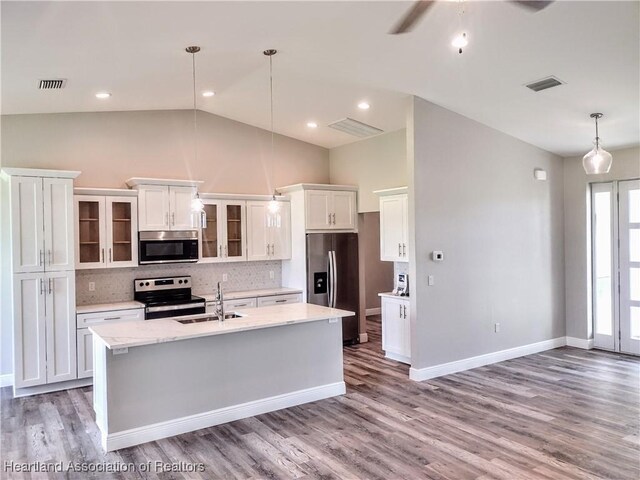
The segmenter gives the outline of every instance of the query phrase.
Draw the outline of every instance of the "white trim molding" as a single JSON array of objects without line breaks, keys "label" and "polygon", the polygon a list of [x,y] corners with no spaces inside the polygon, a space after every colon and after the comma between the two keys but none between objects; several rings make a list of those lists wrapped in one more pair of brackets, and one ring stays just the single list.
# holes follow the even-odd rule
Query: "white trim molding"
[{"label": "white trim molding", "polygon": [[583,339],[572,337],[566,336],[566,344],[567,346],[579,348],[589,350],[594,348],[594,339]]},{"label": "white trim molding", "polygon": [[376,315],[380,315],[381,313],[381,307],[376,307],[378,308],[367,308],[365,312],[366,317],[367,316]]},{"label": "white trim molding", "polygon": [[410,368],[410,379],[416,381],[422,381],[483,366],[519,357],[544,351],[564,346],[567,344],[567,337],[559,337],[535,343],[512,348],[463,359],[447,363],[424,368]]},{"label": "white trim molding", "polygon": [[324,385],[236,405],[222,408],[167,421],[109,434],[102,433],[102,446],[107,452],[193,431],[290,407],[331,397],[346,394],[346,387],[343,381]]},{"label": "white trim molding", "polygon": [[12,386],[13,384],[13,374],[9,373],[10,374],[4,374],[0,375],[0,388],[3,387]]}]

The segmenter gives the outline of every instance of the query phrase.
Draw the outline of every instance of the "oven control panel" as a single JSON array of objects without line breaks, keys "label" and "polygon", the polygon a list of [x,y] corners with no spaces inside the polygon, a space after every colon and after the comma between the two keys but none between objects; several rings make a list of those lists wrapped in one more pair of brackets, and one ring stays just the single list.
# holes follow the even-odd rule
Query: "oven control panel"
[{"label": "oven control panel", "polygon": [[191,288],[191,276],[183,276],[181,277],[151,278],[134,280],[134,288],[135,292],[153,291],[186,288]]}]

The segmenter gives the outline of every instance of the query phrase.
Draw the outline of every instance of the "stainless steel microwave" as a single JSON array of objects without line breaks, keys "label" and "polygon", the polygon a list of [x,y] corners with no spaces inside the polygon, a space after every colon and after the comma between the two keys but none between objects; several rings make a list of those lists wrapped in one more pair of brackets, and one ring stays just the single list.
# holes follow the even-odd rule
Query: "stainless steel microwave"
[{"label": "stainless steel microwave", "polygon": [[179,263],[198,262],[198,233],[194,230],[188,230],[186,231],[145,231],[139,232],[139,264]]}]

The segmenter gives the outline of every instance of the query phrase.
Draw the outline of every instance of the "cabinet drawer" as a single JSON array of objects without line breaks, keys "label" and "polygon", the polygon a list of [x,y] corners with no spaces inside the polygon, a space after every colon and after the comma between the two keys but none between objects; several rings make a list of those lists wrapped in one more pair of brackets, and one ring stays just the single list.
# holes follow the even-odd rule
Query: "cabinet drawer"
[{"label": "cabinet drawer", "polygon": [[81,314],[77,314],[77,328],[88,327],[92,325],[109,322],[116,322],[139,321],[144,320],[144,309],[127,309],[129,310],[106,311],[93,313]]},{"label": "cabinet drawer", "polygon": [[256,298],[247,298],[245,299],[239,299],[224,301],[225,310],[229,311],[230,309],[249,308],[255,308],[257,304],[256,302]]},{"label": "cabinet drawer", "polygon": [[302,299],[300,294],[288,294],[286,295],[278,295],[263,297],[258,298],[257,306],[259,307],[276,305],[296,303],[300,303]]}]

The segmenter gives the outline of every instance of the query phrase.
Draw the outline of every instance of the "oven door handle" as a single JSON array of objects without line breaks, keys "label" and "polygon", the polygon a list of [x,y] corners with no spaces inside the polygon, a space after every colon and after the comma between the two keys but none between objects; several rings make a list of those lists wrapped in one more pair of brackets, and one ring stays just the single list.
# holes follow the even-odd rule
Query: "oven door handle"
[{"label": "oven door handle", "polygon": [[205,307],[205,302],[195,302],[195,303],[176,305],[163,306],[153,307],[146,307],[145,312],[150,313],[168,311],[174,311],[188,309],[198,307]]}]

